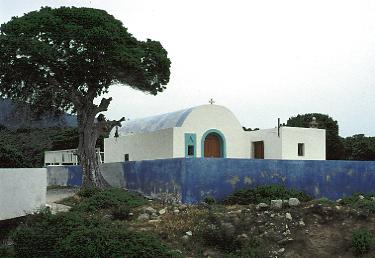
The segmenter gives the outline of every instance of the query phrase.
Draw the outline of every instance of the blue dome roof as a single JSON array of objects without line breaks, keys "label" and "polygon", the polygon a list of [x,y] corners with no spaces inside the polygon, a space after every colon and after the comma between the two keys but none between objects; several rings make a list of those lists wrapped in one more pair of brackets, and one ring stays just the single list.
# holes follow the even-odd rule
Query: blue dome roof
[{"label": "blue dome roof", "polygon": [[[176,127],[181,127],[187,117],[191,112],[194,108],[194,107],[186,109],[177,111],[149,117],[122,122],[122,127],[118,128],[119,135],[124,135],[132,133],[140,133],[151,132],[164,129]],[[110,135],[113,136],[114,134],[114,129]]]}]

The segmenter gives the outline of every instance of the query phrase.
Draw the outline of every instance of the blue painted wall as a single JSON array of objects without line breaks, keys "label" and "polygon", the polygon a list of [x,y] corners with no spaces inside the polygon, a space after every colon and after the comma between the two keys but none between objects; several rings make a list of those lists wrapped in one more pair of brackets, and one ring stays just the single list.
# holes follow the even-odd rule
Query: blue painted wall
[{"label": "blue painted wall", "polygon": [[[124,173],[117,173],[121,178],[123,186],[129,189],[139,191],[152,196],[159,196],[164,193],[169,195],[185,203],[193,203],[201,201],[205,196],[211,196],[220,199],[241,188],[251,188],[259,185],[272,184],[280,184],[290,188],[295,188],[303,191],[317,198],[326,197],[333,200],[357,192],[367,193],[375,191],[375,161],[306,161],[284,160],[262,160],[250,159],[183,158],[179,159],[173,159],[142,161],[134,161],[117,164],[120,166],[111,166],[117,169],[122,169]],[[81,174],[80,170],[70,165],[67,185],[81,183],[77,179]],[[103,165],[103,172],[104,178],[119,171],[112,171]]]}]

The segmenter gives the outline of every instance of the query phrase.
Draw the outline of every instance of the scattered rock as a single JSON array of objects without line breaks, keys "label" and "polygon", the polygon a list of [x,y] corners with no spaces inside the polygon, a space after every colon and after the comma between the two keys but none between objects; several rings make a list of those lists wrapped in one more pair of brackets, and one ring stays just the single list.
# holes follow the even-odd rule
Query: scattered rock
[{"label": "scattered rock", "polygon": [[374,198],[373,196],[369,198],[373,201],[375,201],[375,197]]},{"label": "scattered rock", "polygon": [[192,231],[187,231],[185,234],[188,236],[192,236],[192,234],[193,236]]},{"label": "scattered rock", "polygon": [[300,205],[300,202],[298,198],[289,198],[289,199],[288,203],[290,207],[291,205],[291,207]]},{"label": "scattered rock", "polygon": [[183,237],[182,235],[182,239],[185,243],[186,242],[188,241],[190,237],[188,235],[184,235]]},{"label": "scattered rock", "polygon": [[184,204],[183,204],[179,206],[179,210],[183,211],[187,210],[188,206]]},{"label": "scattered rock", "polygon": [[142,214],[140,214],[137,219],[143,221],[151,219],[150,218],[148,214],[144,213]]},{"label": "scattered rock", "polygon": [[166,208],[159,210],[159,214],[162,215],[166,213]]},{"label": "scattered rock", "polygon": [[289,212],[285,214],[286,219],[287,219],[291,221],[292,219],[292,217],[290,213]]},{"label": "scattered rock", "polygon": [[281,200],[271,200],[271,208],[276,209],[281,209],[282,207],[283,201]]},{"label": "scattered rock", "polygon": [[337,199],[336,202],[339,203],[343,200],[340,198],[341,199]]},{"label": "scattered rock", "polygon": [[154,208],[150,207],[145,207],[144,209],[143,207],[143,212],[144,212],[150,215],[157,212],[156,211]]},{"label": "scattered rock", "polygon": [[176,214],[177,214],[181,211],[178,209],[176,209],[173,211],[175,215]]},{"label": "scattered rock", "polygon": [[282,248],[277,251],[279,254],[284,253],[285,249],[286,248]]},{"label": "scattered rock", "polygon": [[256,209],[259,210],[265,209],[268,208],[269,205],[265,204],[267,203],[258,203],[260,204],[256,205]]},{"label": "scattered rock", "polygon": [[156,220],[154,219],[159,219],[159,217],[156,213],[152,213],[154,214],[151,214],[150,219]]},{"label": "scattered rock", "polygon": [[300,226],[305,226],[305,224],[303,220],[300,220],[299,223]]},{"label": "scattered rock", "polygon": [[105,214],[102,218],[104,219],[102,220],[113,220],[113,215],[109,214]]},{"label": "scattered rock", "polygon": [[159,219],[153,219],[148,221],[150,223],[158,223],[162,221]]},{"label": "scattered rock", "polygon": [[217,255],[216,252],[215,252],[211,250],[207,250],[203,252],[203,256],[208,257],[215,257]]},{"label": "scattered rock", "polygon": [[362,200],[365,198],[363,195],[358,195],[358,197],[361,201]]}]

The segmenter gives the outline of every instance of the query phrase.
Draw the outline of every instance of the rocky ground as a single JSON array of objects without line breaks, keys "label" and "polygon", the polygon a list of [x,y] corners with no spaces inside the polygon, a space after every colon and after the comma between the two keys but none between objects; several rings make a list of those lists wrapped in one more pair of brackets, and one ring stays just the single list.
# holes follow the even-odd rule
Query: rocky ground
[{"label": "rocky ground", "polygon": [[[231,250],[219,245],[236,243],[232,240],[245,242],[254,237],[258,240],[263,251],[258,254],[262,257],[314,258],[319,257],[353,257],[352,238],[353,231],[359,228],[367,228],[375,234],[375,216],[365,211],[359,211],[342,205],[338,202],[330,202],[326,200],[315,200],[301,204],[295,197],[288,200],[274,200],[269,203],[261,203],[257,205],[235,205],[231,206],[223,205],[174,205],[164,206],[157,202],[150,202],[149,206],[142,207],[133,215],[137,218],[130,222],[130,226],[137,230],[155,232],[166,241],[179,248],[192,257],[228,257],[226,250]],[[202,230],[209,230],[211,226],[219,229],[211,231],[217,235],[218,245],[202,244],[197,238],[202,237]],[[371,250],[368,254],[360,257],[374,257],[375,251]],[[206,220],[210,215],[216,219],[212,221]]]},{"label": "rocky ground", "polygon": [[[230,258],[247,257],[286,257],[290,258],[341,257],[375,257],[375,248],[371,248],[365,255],[359,255],[355,252],[352,242],[353,232],[360,228],[369,230],[375,236],[375,217],[374,213],[375,197],[364,197],[360,195],[349,201],[355,204],[358,198],[359,203],[366,204],[355,208],[346,201],[338,200],[334,202],[323,199],[301,202],[296,198],[292,198],[248,205],[228,205],[212,203],[203,203],[195,205],[171,204],[155,200],[149,200],[147,204],[130,210],[120,211],[115,214],[110,209],[97,211],[96,216],[111,222],[121,223],[131,231],[152,233],[175,250],[179,251],[182,257],[226,257]],[[63,212],[69,210],[69,205],[79,202],[82,197],[75,194],[79,189],[49,189],[47,200],[52,212]],[[8,223],[8,229],[0,227],[5,232],[16,227],[19,222]],[[0,237],[0,242],[9,240]]]}]

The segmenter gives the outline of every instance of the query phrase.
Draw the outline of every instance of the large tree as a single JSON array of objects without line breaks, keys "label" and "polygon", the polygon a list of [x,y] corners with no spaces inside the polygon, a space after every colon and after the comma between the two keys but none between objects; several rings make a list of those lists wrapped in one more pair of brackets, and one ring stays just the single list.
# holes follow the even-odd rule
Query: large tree
[{"label": "large tree", "polygon": [[318,128],[322,129],[326,129],[326,159],[333,160],[342,159],[344,155],[344,149],[343,145],[339,136],[339,127],[337,121],[327,115],[318,113],[307,113],[309,114],[298,115],[294,117],[289,118],[286,125],[293,127],[304,127],[306,128],[310,127],[310,123],[314,116],[318,124]]},{"label": "large tree", "polygon": [[87,8],[63,7],[55,9],[45,7],[37,11],[30,12],[21,17],[14,17],[0,27],[0,96],[25,101],[38,109],[65,110],[77,113],[78,122],[79,144],[78,149],[79,161],[83,169],[83,187],[95,186],[102,187],[107,184],[101,175],[95,149],[95,144],[99,135],[111,129],[121,121],[109,121],[100,113],[106,111],[112,98],[102,98],[100,104],[94,104],[94,99],[107,92],[109,87],[114,84],[122,84],[155,95],[163,90],[169,81],[170,73],[170,61],[165,50],[159,42],[150,40],[139,41],[128,32],[121,22],[102,10]]}]

